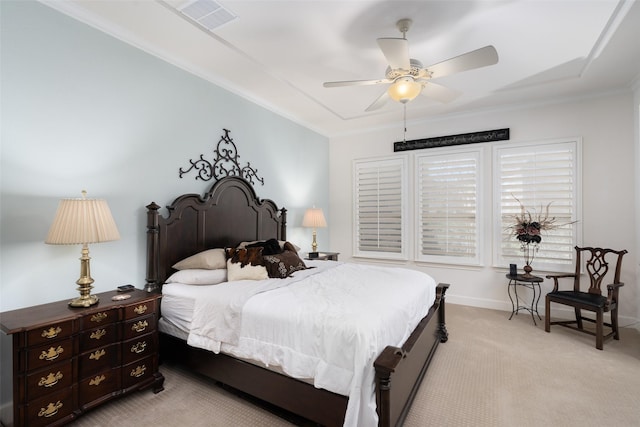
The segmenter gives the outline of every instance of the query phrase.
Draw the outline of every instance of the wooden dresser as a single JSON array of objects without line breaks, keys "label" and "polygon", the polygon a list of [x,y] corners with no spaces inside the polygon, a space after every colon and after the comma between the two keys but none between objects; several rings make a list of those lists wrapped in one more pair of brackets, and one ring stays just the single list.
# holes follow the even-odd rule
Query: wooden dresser
[{"label": "wooden dresser", "polygon": [[4,426],[30,427],[63,425],[80,416],[83,412],[119,395],[151,386],[156,393],[163,390],[164,377],[158,370],[158,346],[157,323],[161,295],[140,290],[125,293],[131,298],[120,301],[112,301],[113,295],[121,295],[116,291],[101,293],[97,304],[89,308],[70,308],[67,300],[0,313],[0,322],[2,330],[2,422]]}]

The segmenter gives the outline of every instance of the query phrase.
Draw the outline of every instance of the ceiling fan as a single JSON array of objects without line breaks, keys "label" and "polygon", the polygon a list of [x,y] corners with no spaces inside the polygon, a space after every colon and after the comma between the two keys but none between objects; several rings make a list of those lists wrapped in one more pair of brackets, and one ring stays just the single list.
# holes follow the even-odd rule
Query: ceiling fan
[{"label": "ceiling fan", "polygon": [[389,88],[378,97],[365,111],[369,112],[381,108],[389,98],[404,104],[412,100],[420,94],[444,103],[450,102],[459,96],[459,92],[433,82],[433,79],[469,70],[496,64],[498,60],[498,55],[496,50],[493,46],[489,45],[446,60],[424,68],[420,61],[409,57],[408,41],[406,35],[413,21],[409,19],[400,19],[396,25],[402,34],[403,38],[378,38],[377,42],[389,65],[388,64],[384,79],[326,82],[322,85],[327,88],[334,87],[365,85],[390,84]]}]

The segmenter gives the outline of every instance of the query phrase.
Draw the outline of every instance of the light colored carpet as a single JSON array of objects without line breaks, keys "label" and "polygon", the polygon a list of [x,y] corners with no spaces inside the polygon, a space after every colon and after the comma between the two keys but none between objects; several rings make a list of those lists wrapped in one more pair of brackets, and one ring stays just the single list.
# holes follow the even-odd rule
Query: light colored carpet
[{"label": "light colored carpet", "polygon": [[[534,327],[530,314],[522,313],[508,320],[510,313],[449,304],[447,310],[448,342],[440,345],[419,391],[406,421],[405,427],[444,426],[599,426],[640,427],[640,332],[631,328],[623,328],[620,341],[607,340],[603,351],[595,350],[595,338],[557,326],[546,334],[542,320]],[[292,424],[202,378],[183,371],[176,367],[163,365],[160,370],[166,377],[165,390],[157,395],[147,391],[135,393],[102,406],[81,417],[75,425],[85,427],[128,426],[142,427],[147,426],[288,426]]]},{"label": "light colored carpet", "polygon": [[530,314],[522,312],[507,321],[510,313],[451,304],[447,306],[449,341],[439,346],[407,419],[406,426],[619,426],[640,426],[640,333],[635,329],[623,328],[620,341],[610,340],[605,342],[603,351],[595,349],[595,338],[560,326],[552,326],[550,334],[545,332],[543,320],[534,327]]}]

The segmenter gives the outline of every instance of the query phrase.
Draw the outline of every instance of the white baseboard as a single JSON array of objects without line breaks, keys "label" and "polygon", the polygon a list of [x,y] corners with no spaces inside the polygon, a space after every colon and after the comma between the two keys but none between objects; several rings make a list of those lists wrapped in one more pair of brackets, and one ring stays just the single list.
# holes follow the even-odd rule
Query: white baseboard
[{"label": "white baseboard", "polygon": [[[505,301],[476,298],[446,294],[446,302],[448,303],[496,310],[510,312],[512,311],[512,305],[510,301]],[[574,318],[574,312],[572,309],[554,308],[554,306],[561,307],[557,304],[552,304],[551,309],[551,314],[552,318],[566,319],[570,319]],[[619,323],[620,327],[631,327],[640,330],[640,324],[639,319],[626,316],[619,316]],[[544,317],[544,298],[541,298],[538,307],[538,311],[540,316]],[[587,317],[589,312],[585,310],[583,312]]]}]

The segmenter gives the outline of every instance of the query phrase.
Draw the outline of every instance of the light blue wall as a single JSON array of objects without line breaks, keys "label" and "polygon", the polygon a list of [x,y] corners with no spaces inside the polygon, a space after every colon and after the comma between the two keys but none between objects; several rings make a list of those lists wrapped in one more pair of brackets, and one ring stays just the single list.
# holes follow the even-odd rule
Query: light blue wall
[{"label": "light blue wall", "polygon": [[[193,172],[180,180],[177,170],[203,154],[209,160],[224,128],[230,129],[243,163],[250,162],[266,182],[255,187],[258,195],[288,209],[288,238],[307,251],[311,240],[310,231],[301,227],[303,211],[314,204],[328,211],[328,139],[314,132],[34,1],[1,1],[1,99],[2,111],[0,229],[0,311],[74,297],[80,266],[80,246],[51,246],[43,243],[61,197],[78,197],[84,188],[90,196],[107,199],[122,237],[120,241],[91,245],[91,273],[97,293],[127,282],[142,288],[145,275],[145,205],[153,201],[164,207],[181,193],[204,193],[212,182],[195,181]],[[318,230],[318,241],[329,244],[327,230]]]}]

